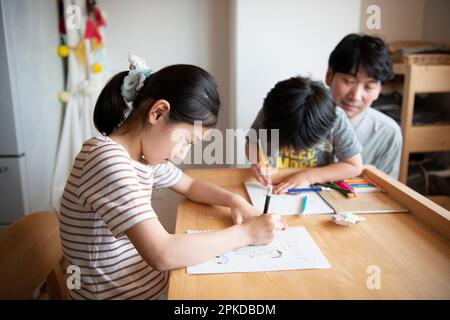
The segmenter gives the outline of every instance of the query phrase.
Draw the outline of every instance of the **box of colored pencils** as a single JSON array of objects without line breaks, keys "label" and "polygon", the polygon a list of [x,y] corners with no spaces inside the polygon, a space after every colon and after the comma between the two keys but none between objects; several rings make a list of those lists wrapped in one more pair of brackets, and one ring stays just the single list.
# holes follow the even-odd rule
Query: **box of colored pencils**
[{"label": "box of colored pencils", "polygon": [[343,181],[351,187],[358,193],[379,192],[385,192],[384,190],[372,181],[366,178],[362,177],[357,177],[359,178],[346,179]]},{"label": "box of colored pencils", "polygon": [[331,182],[327,184],[325,184],[322,186],[328,187],[335,190],[339,192],[345,196],[349,198],[357,196],[355,195],[357,194],[348,189],[341,186],[336,182]]}]

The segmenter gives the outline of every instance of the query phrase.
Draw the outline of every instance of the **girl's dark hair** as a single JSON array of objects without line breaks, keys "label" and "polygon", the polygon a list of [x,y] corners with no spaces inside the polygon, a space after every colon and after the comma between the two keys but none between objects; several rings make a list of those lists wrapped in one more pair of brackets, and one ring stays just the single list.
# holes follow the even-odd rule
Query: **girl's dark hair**
[{"label": "girl's dark hair", "polygon": [[368,76],[382,83],[392,79],[395,75],[393,71],[391,58],[386,44],[381,38],[366,35],[354,34],[349,34],[340,41],[329,57],[329,65],[333,73],[343,73],[356,75],[360,66],[364,68]]},{"label": "girl's dark hair", "polygon": [[273,89],[269,92],[264,101],[263,108],[264,128],[269,129],[279,129],[279,146],[292,146],[298,149],[306,149],[312,147],[323,139],[331,130],[336,118],[334,101],[330,92],[321,82],[302,77],[294,77],[277,83]]},{"label": "girl's dark hair", "polygon": [[153,103],[160,99],[168,100],[171,107],[169,114],[170,121],[194,124],[195,121],[202,121],[202,126],[211,127],[216,124],[220,105],[220,98],[214,78],[206,71],[196,66],[179,64],[166,67],[148,77],[132,103],[131,110],[121,93],[121,86],[129,71],[124,71],[117,74],[109,81],[100,94],[96,103],[94,113],[94,123],[98,131],[105,135],[109,135],[121,126],[126,126],[126,130],[132,130],[143,126],[147,120],[148,113]]}]

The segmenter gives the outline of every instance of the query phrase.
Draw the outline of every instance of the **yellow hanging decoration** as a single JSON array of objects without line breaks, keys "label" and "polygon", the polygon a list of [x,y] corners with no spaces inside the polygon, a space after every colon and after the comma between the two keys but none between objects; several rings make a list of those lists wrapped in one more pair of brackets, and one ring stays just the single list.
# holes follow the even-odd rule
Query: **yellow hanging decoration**
[{"label": "yellow hanging decoration", "polygon": [[102,49],[104,47],[103,42],[100,42],[96,39],[98,38],[94,38],[92,39],[91,40],[91,52],[93,52],[97,50]]},{"label": "yellow hanging decoration", "polygon": [[68,102],[70,97],[70,93],[69,92],[64,90],[65,91],[61,91],[58,96],[59,100],[63,103],[67,103]]},{"label": "yellow hanging decoration", "polygon": [[87,66],[87,61],[85,44],[84,41],[80,41],[78,45],[76,47],[72,48],[74,54],[77,60],[85,67]]},{"label": "yellow hanging decoration", "polygon": [[69,47],[65,45],[60,45],[57,50],[59,56],[63,58],[67,57],[69,55],[70,51]]},{"label": "yellow hanging decoration", "polygon": [[99,73],[103,71],[103,67],[102,64],[98,63],[94,63],[91,67],[92,72],[95,73]]}]

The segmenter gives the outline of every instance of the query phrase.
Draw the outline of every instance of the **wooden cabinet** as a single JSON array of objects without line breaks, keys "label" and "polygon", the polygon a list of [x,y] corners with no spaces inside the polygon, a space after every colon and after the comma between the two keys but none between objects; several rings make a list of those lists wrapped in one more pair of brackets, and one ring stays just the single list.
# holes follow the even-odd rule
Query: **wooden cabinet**
[{"label": "wooden cabinet", "polygon": [[403,98],[401,116],[401,127],[403,135],[403,145],[400,168],[400,182],[406,183],[408,173],[409,157],[411,153],[430,152],[437,152],[450,151],[450,124],[446,123],[438,123],[427,125],[413,125],[414,102],[415,95],[421,93],[435,93],[450,92],[450,55],[411,55],[405,57],[404,63],[394,63],[394,72],[399,75],[403,75]]}]

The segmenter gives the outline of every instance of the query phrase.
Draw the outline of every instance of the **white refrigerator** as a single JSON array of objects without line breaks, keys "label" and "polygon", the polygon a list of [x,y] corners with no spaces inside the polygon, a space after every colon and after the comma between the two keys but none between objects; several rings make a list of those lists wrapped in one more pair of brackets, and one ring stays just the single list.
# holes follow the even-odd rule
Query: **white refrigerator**
[{"label": "white refrigerator", "polygon": [[30,212],[50,209],[51,184],[63,108],[57,99],[59,91],[63,89],[63,71],[61,58],[57,56],[56,50],[59,43],[58,26],[57,1],[50,0],[28,1],[0,0],[0,225],[8,225]]}]

